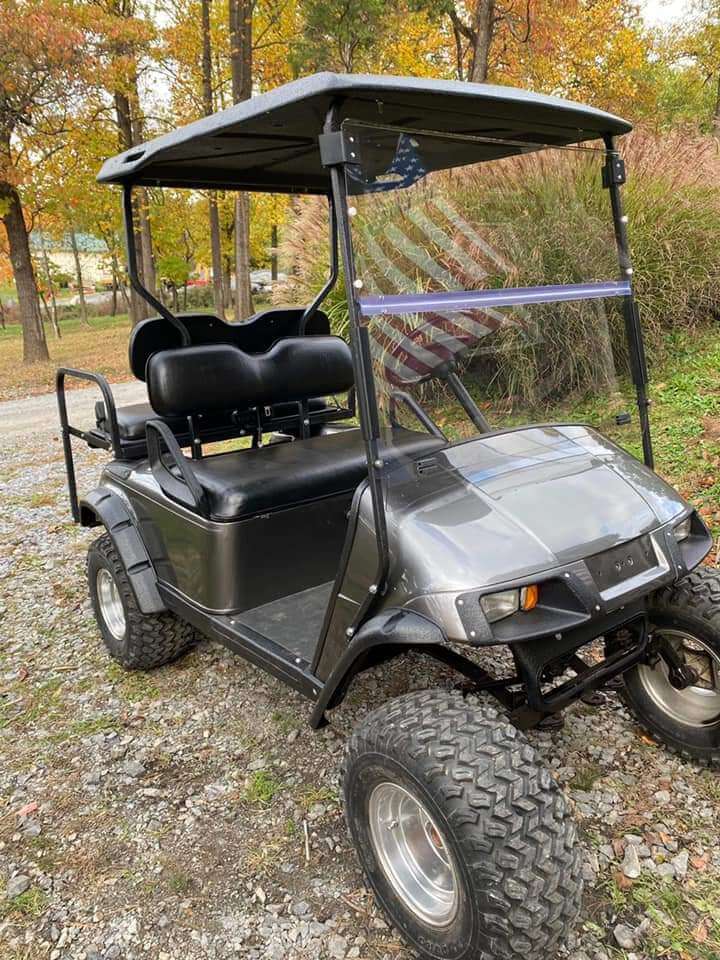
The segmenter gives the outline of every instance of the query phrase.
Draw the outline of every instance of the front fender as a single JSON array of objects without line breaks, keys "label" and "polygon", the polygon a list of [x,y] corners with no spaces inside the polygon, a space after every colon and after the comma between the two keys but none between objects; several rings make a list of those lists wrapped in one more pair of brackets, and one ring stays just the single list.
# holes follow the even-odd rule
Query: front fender
[{"label": "front fender", "polygon": [[408,649],[427,647],[446,643],[447,639],[441,627],[429,618],[408,609],[388,608],[365,622],[355,635],[326,681],[311,714],[310,725],[315,730],[326,723],[325,712],[341,702],[353,677],[372,659],[372,655],[380,653],[379,647],[387,648],[383,652],[390,658]]},{"label": "front fender", "polygon": [[80,502],[80,521],[83,526],[93,527],[103,525],[111,539],[123,563],[139,608],[143,614],[157,614],[167,609],[158,592],[156,573],[144,543],[135,525],[134,519],[128,507],[118,495],[102,485],[88,494]]}]

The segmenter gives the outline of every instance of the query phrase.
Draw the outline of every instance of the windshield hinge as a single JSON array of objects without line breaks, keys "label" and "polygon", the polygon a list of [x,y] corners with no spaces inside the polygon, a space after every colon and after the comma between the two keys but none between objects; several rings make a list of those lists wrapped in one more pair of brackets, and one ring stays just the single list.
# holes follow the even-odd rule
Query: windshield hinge
[{"label": "windshield hinge", "polygon": [[347,135],[341,131],[320,134],[319,143],[321,162],[324,167],[335,166],[345,164],[359,164],[360,162],[357,138],[351,135]]},{"label": "windshield hinge", "polygon": [[602,171],[602,181],[603,187],[608,189],[613,186],[618,186],[626,183],[626,170],[624,160],[617,154],[608,153]]}]

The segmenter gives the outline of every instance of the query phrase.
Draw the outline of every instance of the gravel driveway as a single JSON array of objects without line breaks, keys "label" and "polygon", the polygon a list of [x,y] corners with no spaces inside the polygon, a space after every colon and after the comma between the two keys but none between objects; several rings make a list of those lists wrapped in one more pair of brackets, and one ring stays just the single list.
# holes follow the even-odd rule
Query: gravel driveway
[{"label": "gravel driveway", "polygon": [[[104,656],[89,607],[83,569],[85,551],[94,534],[70,523],[53,396],[0,405],[0,478],[6,506],[0,519],[0,951],[1,960],[132,958],[191,960],[198,958],[409,958],[364,887],[340,814],[337,774],[344,738],[361,715],[390,696],[433,684],[452,685],[453,677],[417,659],[363,676],[326,730],[313,734],[307,726],[308,704],[298,695],[217,646],[205,643],[179,663],[147,674],[125,674]],[[601,711],[580,703],[567,712],[563,730],[530,734],[574,802],[586,852],[586,898],[581,924],[559,956],[577,960],[658,957],[707,960],[720,956],[720,849],[717,839],[720,787],[717,776],[671,757],[643,736],[612,693]],[[105,455],[78,447],[80,489],[93,486]],[[70,402],[89,417],[94,394],[77,390]],[[118,388],[123,400],[143,398],[136,384]]]}]

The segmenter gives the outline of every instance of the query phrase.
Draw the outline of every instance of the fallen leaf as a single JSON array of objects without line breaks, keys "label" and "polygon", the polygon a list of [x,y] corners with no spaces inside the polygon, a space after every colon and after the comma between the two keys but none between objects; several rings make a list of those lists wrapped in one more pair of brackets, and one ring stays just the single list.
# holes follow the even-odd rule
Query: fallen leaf
[{"label": "fallen leaf", "polygon": [[18,680],[22,681],[26,680],[29,676],[29,672],[27,668],[23,666],[19,669],[18,674]]},{"label": "fallen leaf", "polygon": [[628,890],[632,888],[635,882],[620,871],[615,872],[615,880],[617,887],[621,890]]},{"label": "fallen leaf", "polygon": [[614,851],[617,858],[620,859],[624,856],[625,848],[624,841],[618,838],[614,838],[611,842]]},{"label": "fallen leaf", "polygon": [[708,918],[703,918],[698,924],[693,933],[693,939],[698,943],[703,943],[707,940],[709,933],[709,928],[710,922]]},{"label": "fallen leaf", "polygon": [[657,746],[654,740],[645,734],[641,734],[640,738],[643,743],[649,746]]},{"label": "fallen leaf", "polygon": [[25,817],[31,813],[35,812],[38,808],[37,802],[31,801],[23,806],[18,810],[16,815],[21,818]]},{"label": "fallen leaf", "polygon": [[703,872],[707,869],[710,861],[710,852],[705,852],[704,854],[691,857],[689,862],[696,871]]}]

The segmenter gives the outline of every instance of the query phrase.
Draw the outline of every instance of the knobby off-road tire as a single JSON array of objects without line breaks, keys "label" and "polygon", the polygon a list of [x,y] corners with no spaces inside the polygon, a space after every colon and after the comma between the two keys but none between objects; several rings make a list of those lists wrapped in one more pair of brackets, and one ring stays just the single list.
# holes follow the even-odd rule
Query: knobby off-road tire
[{"label": "knobby off-road tire", "polygon": [[[152,615],[143,614],[138,607],[123,564],[109,536],[105,534],[94,541],[89,547],[87,559],[87,575],[92,606],[105,645],[111,657],[128,670],[149,670],[175,660],[196,644],[198,639],[193,627],[169,612]],[[104,592],[105,601],[101,601],[100,592]]]},{"label": "knobby off-road tire", "polygon": [[[398,698],[370,714],[351,736],[344,761],[343,788],[346,818],[366,876],[387,916],[422,957],[458,960],[552,960],[555,947],[576,919],[582,895],[581,850],[575,843],[576,829],[561,791],[527,739],[487,705],[470,705],[458,693],[428,690]],[[454,909],[444,907],[429,923],[398,889],[398,882],[388,870],[387,837],[381,830],[402,831],[403,825],[377,816],[387,798],[401,797],[401,812],[420,801],[426,834],[453,873]],[[412,820],[404,816],[408,837],[417,836]],[[427,862],[424,854],[419,854],[416,863]]]},{"label": "knobby off-road tire", "polygon": [[[624,702],[646,731],[674,752],[703,765],[720,766],[720,571],[703,567],[694,571],[676,584],[658,592],[649,603],[648,614],[651,632],[665,636],[680,650],[688,663],[700,667],[707,666],[700,690],[675,691],[670,682],[662,660],[653,667],[639,664],[625,674],[621,695]],[[715,693],[708,689],[714,677]],[[702,652],[699,660],[693,653],[693,649]]]}]

